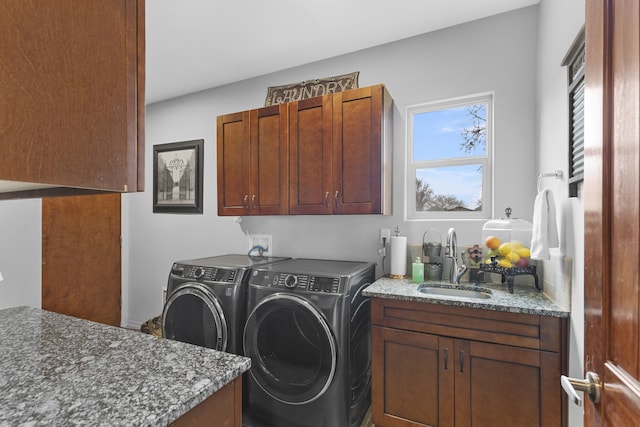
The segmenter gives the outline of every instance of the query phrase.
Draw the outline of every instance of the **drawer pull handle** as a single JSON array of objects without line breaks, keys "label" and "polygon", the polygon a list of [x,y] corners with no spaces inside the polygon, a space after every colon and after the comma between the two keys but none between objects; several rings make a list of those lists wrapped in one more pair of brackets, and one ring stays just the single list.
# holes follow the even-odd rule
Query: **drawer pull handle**
[{"label": "drawer pull handle", "polygon": [[460,372],[463,373],[464,371],[464,351],[462,350],[460,350]]},{"label": "drawer pull handle", "polygon": [[246,210],[248,207],[247,203],[248,201],[248,195],[245,195],[243,201],[243,206]]},{"label": "drawer pull handle", "polygon": [[255,209],[255,201],[256,195],[254,195],[256,194],[252,195],[251,203],[252,207],[250,208]]},{"label": "drawer pull handle", "polygon": [[335,207],[338,208],[339,204],[338,206],[338,199],[339,191],[336,191],[335,194],[334,199],[335,203]]},{"label": "drawer pull handle", "polygon": [[329,192],[327,191],[325,194],[325,207],[328,208],[329,206],[329,202],[328,200],[329,196]]}]

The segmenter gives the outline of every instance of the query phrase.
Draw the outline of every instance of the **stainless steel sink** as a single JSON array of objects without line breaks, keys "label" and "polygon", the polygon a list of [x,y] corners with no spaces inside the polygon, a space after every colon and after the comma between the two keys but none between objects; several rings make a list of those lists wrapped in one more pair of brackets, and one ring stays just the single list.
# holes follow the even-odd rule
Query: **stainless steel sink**
[{"label": "stainless steel sink", "polygon": [[492,297],[489,290],[466,289],[451,287],[435,286],[427,284],[423,284],[418,287],[418,292],[426,294],[440,296],[457,297],[479,299],[488,299]]}]

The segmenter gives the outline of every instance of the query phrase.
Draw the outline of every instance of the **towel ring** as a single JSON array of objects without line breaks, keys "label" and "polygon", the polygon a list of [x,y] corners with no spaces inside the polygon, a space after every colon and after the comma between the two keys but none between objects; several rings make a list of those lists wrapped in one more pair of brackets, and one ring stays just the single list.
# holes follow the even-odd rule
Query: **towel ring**
[{"label": "towel ring", "polygon": [[554,177],[557,179],[561,179],[563,175],[563,174],[562,170],[557,170],[554,172],[546,173],[542,173],[538,175],[537,182],[537,191],[540,192],[541,190],[541,182],[542,178],[547,177]]}]

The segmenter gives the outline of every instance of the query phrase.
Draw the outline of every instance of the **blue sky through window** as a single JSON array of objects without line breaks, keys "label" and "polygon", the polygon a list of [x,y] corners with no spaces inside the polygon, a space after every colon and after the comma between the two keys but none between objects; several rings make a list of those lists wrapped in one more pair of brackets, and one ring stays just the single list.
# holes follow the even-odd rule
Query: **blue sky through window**
[{"label": "blue sky through window", "polygon": [[[462,132],[466,128],[474,127],[473,119],[467,111],[468,106],[457,107],[420,113],[413,116],[413,137],[414,145],[413,149],[414,161],[443,159],[470,156],[485,156],[486,145],[479,146],[467,154],[461,146],[464,141]],[[477,113],[486,119],[486,104],[478,104],[483,108]]]},{"label": "blue sky through window", "polygon": [[[416,177],[429,185],[437,195],[452,195],[464,202],[464,206],[469,209],[476,209],[482,202],[482,181],[483,177],[482,164],[477,162],[464,165],[455,165],[447,164],[446,160],[482,156],[486,156],[486,143],[479,144],[467,153],[464,146],[465,138],[463,133],[464,129],[472,129],[478,126],[486,127],[487,103],[481,103],[447,108],[413,114],[413,162],[443,161],[416,168]],[[482,120],[474,119],[468,108],[473,106],[478,106],[476,113]]]}]

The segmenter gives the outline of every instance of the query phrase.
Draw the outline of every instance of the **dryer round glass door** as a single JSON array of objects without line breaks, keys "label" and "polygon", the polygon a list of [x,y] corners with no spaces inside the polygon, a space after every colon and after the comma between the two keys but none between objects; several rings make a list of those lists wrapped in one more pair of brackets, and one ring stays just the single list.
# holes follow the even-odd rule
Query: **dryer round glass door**
[{"label": "dryer round glass door", "polygon": [[303,404],[311,402],[323,395],[334,379],[337,360],[337,345],[329,326],[320,312],[308,300],[289,294],[273,294],[261,300],[248,317],[244,333],[244,354],[252,360],[251,376],[266,393],[277,400],[290,404]]},{"label": "dryer round glass door", "polygon": [[224,313],[217,298],[207,287],[197,283],[186,283],[177,288],[169,296],[163,310],[162,319],[163,337],[175,340],[222,351],[226,351],[228,328]]}]

